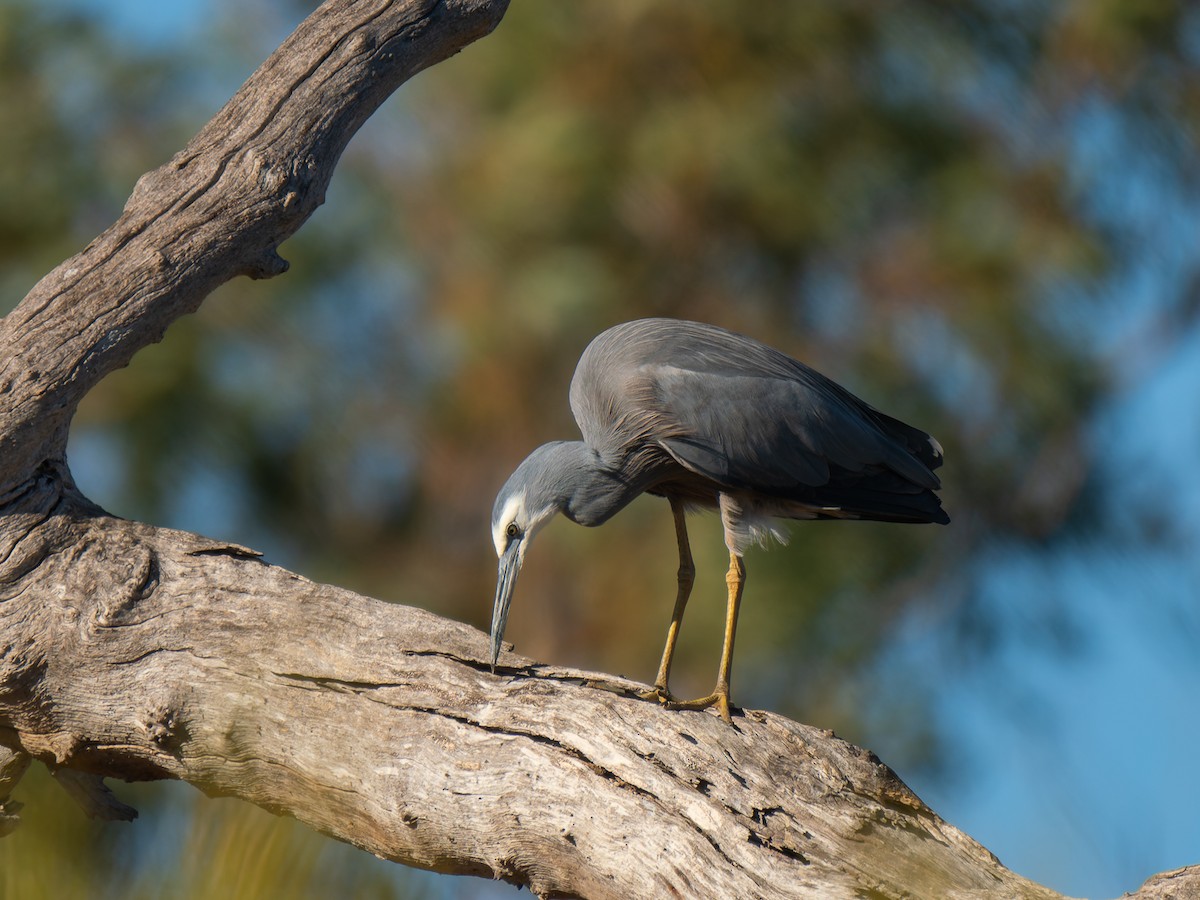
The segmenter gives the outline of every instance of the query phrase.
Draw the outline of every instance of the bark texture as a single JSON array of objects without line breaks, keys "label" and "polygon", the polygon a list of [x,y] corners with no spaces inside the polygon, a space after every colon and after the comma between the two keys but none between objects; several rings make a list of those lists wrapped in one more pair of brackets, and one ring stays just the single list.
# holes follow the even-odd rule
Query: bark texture
[{"label": "bark texture", "polygon": [[544,667],[506,653],[495,676],[486,665],[486,636],[470,627],[305,580],[234,547],[109,517],[81,503],[54,478],[37,491],[39,563],[0,603],[0,632],[24,641],[3,657],[4,742],[55,766],[122,779],[181,778],[214,795],[233,795],[300,820],[379,855],[429,869],[506,878],[543,895],[595,897],[982,896],[998,889],[1012,896],[1054,897],[1003,868],[986,850],[932,813],[875,757],[824,732],[764,713],[748,712],[731,728],[710,712],[669,712],[631,695],[639,686],[601,676]]},{"label": "bark texture", "polygon": [[[602,675],[548,667],[506,653],[495,675],[486,667],[486,637],[470,627],[307,580],[268,564],[246,548],[111,517],[78,493],[66,464],[64,443],[72,414],[85,392],[230,277],[279,275],[286,267],[274,249],[319,206],[339,154],[358,127],[400,83],[496,27],[505,0],[334,0],[309,17],[181,153],[140,180],[117,223],[48,275],[0,325],[0,837],[19,822],[11,791],[33,759],[41,760],[88,815],[117,821],[134,817],[102,779],[184,779],[212,795],[234,795],[390,859],[429,869],[507,879],[546,897],[1057,897],[1006,869],[988,851],[931,812],[878,758],[827,733],[765,713],[747,711],[729,728],[710,712],[667,712],[632,695],[645,687]],[[1151,879],[1141,897],[1196,896],[1200,871],[1184,869]]]}]

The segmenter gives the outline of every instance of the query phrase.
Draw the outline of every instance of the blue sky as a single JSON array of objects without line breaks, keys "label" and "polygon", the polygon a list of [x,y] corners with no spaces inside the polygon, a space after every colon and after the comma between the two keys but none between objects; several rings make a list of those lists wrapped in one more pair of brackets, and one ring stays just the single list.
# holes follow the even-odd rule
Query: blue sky
[{"label": "blue sky", "polygon": [[85,11],[103,21],[113,35],[124,41],[141,45],[159,45],[172,42],[184,43],[189,35],[202,25],[205,19],[219,4],[213,0],[178,0],[172,3],[156,3],[145,0],[45,0],[43,8]]}]

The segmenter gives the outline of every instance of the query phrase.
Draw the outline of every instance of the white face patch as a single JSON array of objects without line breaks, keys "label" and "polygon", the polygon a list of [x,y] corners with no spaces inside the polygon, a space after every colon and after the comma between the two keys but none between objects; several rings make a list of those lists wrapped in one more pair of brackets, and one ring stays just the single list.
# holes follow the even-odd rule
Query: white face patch
[{"label": "white face patch", "polygon": [[523,492],[514,495],[508,499],[499,518],[493,525],[493,539],[496,551],[498,557],[502,556],[509,540],[506,531],[509,524],[515,521],[523,521],[525,517],[525,496]]}]

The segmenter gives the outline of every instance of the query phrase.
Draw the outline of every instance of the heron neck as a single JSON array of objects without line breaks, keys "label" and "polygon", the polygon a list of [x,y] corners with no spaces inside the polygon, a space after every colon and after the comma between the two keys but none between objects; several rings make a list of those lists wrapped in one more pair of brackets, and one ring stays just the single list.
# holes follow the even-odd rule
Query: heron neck
[{"label": "heron neck", "polygon": [[563,512],[571,520],[584,526],[596,526],[604,523],[641,493],[642,487],[624,473],[620,465],[612,463],[583,442],[566,442],[558,462],[566,468],[563,480],[566,487],[566,502]]}]

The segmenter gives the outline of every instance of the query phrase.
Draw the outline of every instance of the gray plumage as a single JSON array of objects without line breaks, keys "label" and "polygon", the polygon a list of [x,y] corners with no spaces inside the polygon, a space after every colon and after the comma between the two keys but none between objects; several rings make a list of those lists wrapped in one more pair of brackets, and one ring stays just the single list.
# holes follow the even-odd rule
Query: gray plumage
[{"label": "gray plumage", "polygon": [[[493,536],[501,563],[492,627],[492,661],[496,663],[516,575],[531,537],[558,511],[582,525],[600,525],[644,491],[671,499],[679,531],[681,569],[691,564],[682,518],[685,508],[720,508],[734,576],[746,547],[771,535],[784,539],[773,519],[866,519],[908,523],[949,522],[935,492],[941,485],[933,470],[942,463],[942,448],[928,435],[878,411],[809,367],[748,337],[710,325],[670,319],[644,319],[618,325],[598,335],[584,351],[570,385],[570,404],[584,440],[544,444],[523,461],[499,492],[493,510]],[[664,685],[674,638],[669,634],[657,695],[674,704]],[[672,631],[677,631],[687,593],[682,579]],[[730,580],[731,622],[736,620],[737,599]],[[732,656],[732,626],[727,628],[727,655]],[[721,713],[728,717],[727,683]]]}]

